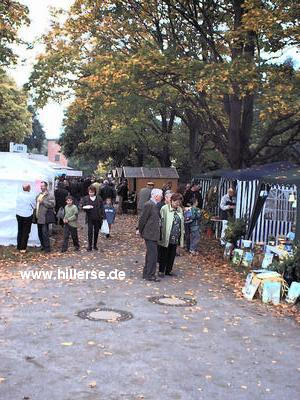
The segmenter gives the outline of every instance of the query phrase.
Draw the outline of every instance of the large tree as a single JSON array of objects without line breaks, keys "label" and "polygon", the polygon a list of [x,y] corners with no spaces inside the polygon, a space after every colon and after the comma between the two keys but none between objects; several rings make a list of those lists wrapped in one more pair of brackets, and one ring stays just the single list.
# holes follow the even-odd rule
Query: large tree
[{"label": "large tree", "polygon": [[[127,96],[134,96],[156,102],[156,107],[163,106],[170,107],[176,98],[175,116],[185,122],[189,135],[188,145],[191,163],[195,164],[201,160],[205,146],[213,147],[235,168],[276,157],[279,152],[299,141],[299,73],[295,70],[287,72],[286,65],[269,63],[275,54],[298,42],[299,5],[297,1],[272,0],[268,1],[246,0],[218,1],[137,0],[101,1],[76,0],[64,24],[56,24],[45,40],[47,47],[46,53],[40,57],[31,80],[31,85],[36,86],[38,99],[42,104],[49,96],[59,98],[65,94],[65,85],[76,90],[83,85],[89,92],[87,108],[101,95],[106,97],[105,102],[122,108]],[[162,90],[165,95],[161,103]]]},{"label": "large tree", "polygon": [[38,118],[38,115],[36,111],[33,106],[29,106],[28,109],[32,116],[32,130],[31,135],[26,137],[23,143],[27,145],[29,150],[31,151],[35,151],[39,153],[41,153],[46,139],[45,131],[44,131],[43,127]]},{"label": "large tree", "polygon": [[16,86],[15,82],[0,70],[0,151],[8,151],[10,142],[22,143],[25,137],[31,133],[31,114],[27,108],[27,94]]},{"label": "large tree", "polygon": [[27,7],[18,1],[8,0],[1,0],[0,5],[0,67],[7,66],[11,64],[16,62],[17,57],[12,48],[12,45],[18,43],[22,42],[18,34],[18,31],[21,26],[29,24],[29,20],[28,15],[29,11]]}]

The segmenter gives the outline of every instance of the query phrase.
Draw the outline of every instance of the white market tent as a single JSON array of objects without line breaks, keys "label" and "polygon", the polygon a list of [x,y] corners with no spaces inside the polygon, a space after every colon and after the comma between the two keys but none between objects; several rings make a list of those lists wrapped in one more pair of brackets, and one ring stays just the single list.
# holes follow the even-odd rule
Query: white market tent
[{"label": "white market tent", "polygon": [[[45,163],[30,159],[19,154],[13,153],[8,153],[0,152],[0,245],[16,245],[17,241],[16,201],[18,192],[22,191],[22,185],[28,183],[31,185],[31,192],[35,197],[40,191],[40,184],[42,180],[48,182],[50,191],[53,190],[54,184],[55,171]],[[33,224],[32,226],[28,244],[30,246],[39,246],[39,241],[37,231],[37,226]]]}]

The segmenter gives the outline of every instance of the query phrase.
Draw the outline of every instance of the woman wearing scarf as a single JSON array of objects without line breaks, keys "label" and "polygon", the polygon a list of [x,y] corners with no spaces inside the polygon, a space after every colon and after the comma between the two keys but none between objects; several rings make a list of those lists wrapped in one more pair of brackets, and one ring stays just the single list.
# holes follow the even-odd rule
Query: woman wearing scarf
[{"label": "woman wearing scarf", "polygon": [[161,240],[158,242],[161,247],[159,263],[159,268],[160,276],[166,275],[173,276],[177,276],[172,271],[173,266],[176,255],[176,251],[177,245],[184,246],[184,218],[181,206],[182,200],[182,194],[176,193],[171,196],[171,202],[162,207],[160,212],[161,216]]}]

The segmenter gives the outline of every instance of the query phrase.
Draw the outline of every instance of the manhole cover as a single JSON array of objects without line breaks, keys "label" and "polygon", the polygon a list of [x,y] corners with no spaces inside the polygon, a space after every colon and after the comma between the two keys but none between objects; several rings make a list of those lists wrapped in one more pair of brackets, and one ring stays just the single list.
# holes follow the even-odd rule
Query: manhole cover
[{"label": "manhole cover", "polygon": [[81,311],[76,314],[79,317],[83,319],[87,319],[93,321],[116,322],[125,321],[133,318],[132,314],[126,311],[112,309],[106,308],[89,308],[91,309],[86,309]]},{"label": "manhole cover", "polygon": [[196,300],[188,298],[186,298],[175,296],[155,296],[155,297],[148,298],[150,302],[161,305],[173,306],[182,307],[186,307],[193,306],[197,304]]}]

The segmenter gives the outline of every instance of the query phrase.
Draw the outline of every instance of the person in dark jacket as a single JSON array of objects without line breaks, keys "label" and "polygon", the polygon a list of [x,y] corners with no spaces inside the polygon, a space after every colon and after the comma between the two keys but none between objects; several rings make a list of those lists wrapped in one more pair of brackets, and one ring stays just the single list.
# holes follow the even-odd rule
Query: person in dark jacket
[{"label": "person in dark jacket", "polygon": [[113,199],[115,196],[114,191],[112,187],[110,186],[108,181],[104,181],[104,184],[102,188],[100,188],[99,193],[104,203],[108,198]]},{"label": "person in dark jacket", "polygon": [[151,197],[149,201],[146,202],[144,206],[143,211],[140,217],[138,227],[140,234],[145,241],[146,247],[146,251],[145,264],[143,272],[143,279],[150,281],[160,281],[156,276],[156,268],[158,256],[158,250],[157,248],[160,237],[160,218],[159,209],[157,205],[162,199],[162,189],[153,189],[151,193]]},{"label": "person in dark jacket", "polygon": [[[56,215],[57,213],[60,208],[64,208],[66,204],[66,198],[69,194],[67,190],[65,188],[63,184],[64,183],[59,182],[57,188],[54,192],[55,202],[55,211]],[[56,222],[62,226],[63,226],[63,221],[61,220],[59,220]]]},{"label": "person in dark jacket", "polygon": [[118,204],[118,214],[120,214],[127,213],[127,209],[126,205],[128,200],[128,184],[127,179],[125,179],[117,186]]},{"label": "person in dark jacket", "polygon": [[91,185],[88,189],[88,196],[85,196],[82,201],[82,206],[86,214],[86,222],[88,225],[88,246],[87,250],[92,252],[92,246],[96,250],[98,250],[97,244],[99,232],[104,218],[106,220],[102,198],[96,195],[96,188]]},{"label": "person in dark jacket", "polygon": [[146,202],[150,200],[151,196],[152,189],[154,188],[154,183],[152,182],[148,182],[146,187],[143,188],[139,191],[138,196],[137,208],[138,214],[141,214],[146,203]]},{"label": "person in dark jacket", "polygon": [[35,215],[37,220],[38,234],[41,245],[41,249],[48,253],[51,251],[50,247],[49,228],[49,224],[47,220],[47,213],[49,209],[55,209],[55,199],[53,195],[48,191],[48,183],[42,180],[41,185],[41,193],[37,196],[36,201],[36,206]]},{"label": "person in dark jacket", "polygon": [[202,210],[203,202],[202,196],[200,192],[200,187],[197,183],[193,183],[190,189],[186,190],[186,191],[183,198],[183,206],[188,207],[192,205],[195,198],[198,202],[198,207]]},{"label": "person in dark jacket", "polygon": [[80,202],[80,196],[81,198],[79,182],[78,183],[75,179],[71,181],[70,186],[70,194],[73,198],[74,199],[74,203],[78,208],[78,206]]},{"label": "person in dark jacket", "polygon": [[84,179],[83,184],[83,194],[81,195],[86,196],[88,195],[88,190],[92,183],[91,179],[92,178],[88,177]]}]

